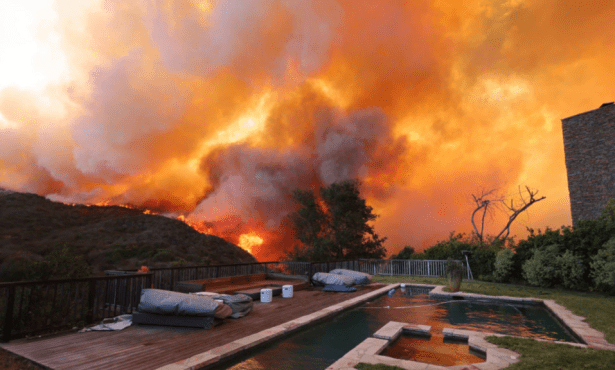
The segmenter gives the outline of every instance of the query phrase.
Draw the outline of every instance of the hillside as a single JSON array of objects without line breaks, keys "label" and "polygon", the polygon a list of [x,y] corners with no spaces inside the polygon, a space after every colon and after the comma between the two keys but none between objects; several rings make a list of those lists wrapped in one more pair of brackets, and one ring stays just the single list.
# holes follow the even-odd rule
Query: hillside
[{"label": "hillside", "polygon": [[0,190],[0,281],[4,281],[17,266],[41,260],[50,253],[68,247],[71,254],[82,256],[91,267],[93,275],[101,275],[105,269],[131,269],[146,265],[150,267],[166,267],[182,264],[221,264],[257,262],[253,256],[239,247],[213,235],[201,234],[181,221],[158,215],[143,214],[140,210],[114,206],[100,206],[70,205],[54,202],[37,195]]}]

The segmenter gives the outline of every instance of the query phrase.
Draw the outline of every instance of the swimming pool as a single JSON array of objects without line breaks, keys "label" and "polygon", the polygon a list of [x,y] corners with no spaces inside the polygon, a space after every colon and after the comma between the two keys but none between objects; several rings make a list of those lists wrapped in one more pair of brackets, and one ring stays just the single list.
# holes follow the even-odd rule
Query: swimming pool
[{"label": "swimming pool", "polygon": [[456,326],[456,328],[562,341],[577,342],[575,338],[553,318],[545,308],[538,306],[527,306],[459,300],[441,300],[428,298],[429,289],[408,287],[404,290],[398,288],[392,296],[387,295],[340,314],[326,321],[300,331],[219,365],[213,369],[247,370],[266,369],[324,369],[330,365],[390,321],[394,321],[430,325],[433,336],[440,336],[444,327]]}]

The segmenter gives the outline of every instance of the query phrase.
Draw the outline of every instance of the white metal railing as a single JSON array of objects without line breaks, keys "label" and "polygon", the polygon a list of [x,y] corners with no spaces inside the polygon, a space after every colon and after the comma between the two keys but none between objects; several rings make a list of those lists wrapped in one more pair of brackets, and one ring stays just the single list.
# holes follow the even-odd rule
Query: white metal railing
[{"label": "white metal railing", "polygon": [[[446,272],[447,260],[373,260],[361,259],[359,266],[359,271],[375,275],[403,275],[429,277],[442,277],[446,276]],[[469,265],[461,260],[454,261],[460,263],[466,268],[466,275],[468,280],[473,280],[473,278]]]}]

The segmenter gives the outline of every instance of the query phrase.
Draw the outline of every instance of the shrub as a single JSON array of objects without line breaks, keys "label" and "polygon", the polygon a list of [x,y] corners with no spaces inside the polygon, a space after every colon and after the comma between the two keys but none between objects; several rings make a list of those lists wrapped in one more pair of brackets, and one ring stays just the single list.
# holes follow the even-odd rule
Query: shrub
[{"label": "shrub", "polygon": [[167,249],[161,249],[163,250],[158,250],[156,254],[153,256],[153,260],[157,262],[169,262],[174,260],[175,258],[173,252]]},{"label": "shrub", "polygon": [[564,254],[557,257],[555,261],[557,275],[562,286],[568,289],[583,289],[587,287],[587,285],[583,279],[584,273],[586,269],[580,258],[569,250],[567,250]]},{"label": "shrub", "polygon": [[591,271],[590,275],[592,278],[594,283],[599,290],[613,294],[615,291],[615,236],[605,243],[603,248],[592,258],[592,262],[590,263]]},{"label": "shrub", "polygon": [[496,280],[493,277],[493,275],[479,275],[478,278],[479,282],[480,281],[494,282]]},{"label": "shrub", "polygon": [[509,249],[503,249],[496,254],[496,260],[495,260],[493,276],[496,282],[508,282],[510,278],[513,268],[514,260],[513,262],[514,252]]},{"label": "shrub", "polygon": [[494,266],[496,258],[497,253],[501,249],[499,247],[491,246],[486,246],[481,248],[474,248],[470,249],[471,253],[469,257],[470,267],[472,271],[473,275],[479,275],[492,276],[494,273]]},{"label": "shrub", "polygon": [[43,261],[39,263],[40,269],[40,279],[76,278],[89,277],[91,273],[91,268],[85,260],[83,255],[77,255],[69,248],[65,246],[62,250],[56,250],[45,257]]},{"label": "shrub", "polygon": [[76,254],[72,248],[65,246],[60,250],[53,251],[47,255],[40,261],[34,261],[24,256],[18,255],[2,273],[2,280],[7,281],[38,280],[78,278],[91,276],[91,267],[85,260],[84,256]]},{"label": "shrub", "polygon": [[543,249],[537,249],[535,250],[532,258],[526,261],[523,265],[523,276],[526,281],[532,285],[546,288],[551,287],[558,282],[558,278],[557,267],[555,262],[559,249],[559,245],[555,244],[552,244]]},{"label": "shrub", "polygon": [[416,254],[414,248],[410,246],[407,246],[395,256],[392,257],[392,259],[410,259],[412,255]]},{"label": "shrub", "polygon": [[475,234],[468,235],[461,233],[456,235],[452,231],[448,240],[440,241],[435,245],[425,250],[421,253],[416,253],[411,256],[412,259],[431,260],[445,260],[449,258],[456,260],[463,260],[465,259],[462,253],[463,250],[468,250],[470,254],[468,258],[473,277],[482,275],[487,276],[493,274],[493,267],[497,252],[501,250],[506,242],[512,239],[498,240],[487,237],[487,242],[481,246],[478,239]]},{"label": "shrub", "polygon": [[[515,254],[513,258],[514,262],[512,276],[518,276],[523,274],[523,265],[533,257],[535,251],[556,244],[560,246],[560,250],[565,251],[571,251],[580,261],[583,266],[589,266],[592,259],[609,239],[615,236],[615,222],[611,216],[615,212],[613,209],[615,202],[611,201],[604,211],[603,216],[595,220],[579,220],[573,228],[569,226],[563,226],[558,230],[552,230],[548,228],[542,233],[539,229],[537,234],[533,229],[527,229],[530,233],[527,239],[519,242],[515,247]],[[591,284],[590,269],[584,268],[583,279],[586,285]]]}]

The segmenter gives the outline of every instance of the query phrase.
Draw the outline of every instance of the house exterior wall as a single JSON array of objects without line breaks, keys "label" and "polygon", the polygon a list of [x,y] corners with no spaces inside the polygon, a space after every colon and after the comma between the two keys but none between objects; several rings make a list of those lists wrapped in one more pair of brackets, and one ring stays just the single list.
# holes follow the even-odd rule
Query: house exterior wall
[{"label": "house exterior wall", "polygon": [[562,125],[569,192],[573,225],[580,219],[594,219],[600,216],[610,196],[615,198],[615,104],[609,104],[597,109],[562,119]]}]

